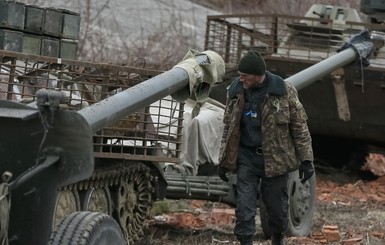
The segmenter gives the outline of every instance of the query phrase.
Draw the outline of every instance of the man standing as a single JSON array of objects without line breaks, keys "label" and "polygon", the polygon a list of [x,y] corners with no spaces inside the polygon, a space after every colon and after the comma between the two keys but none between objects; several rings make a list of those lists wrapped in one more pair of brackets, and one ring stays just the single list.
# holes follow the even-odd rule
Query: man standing
[{"label": "man standing", "polygon": [[238,66],[239,78],[235,79],[229,87],[224,122],[225,123],[221,147],[220,163],[218,174],[224,181],[228,181],[226,171],[237,171],[237,182],[236,189],[237,197],[235,235],[242,245],[252,245],[252,238],[256,231],[255,222],[257,199],[257,190],[260,180],[262,198],[267,210],[269,221],[269,226],[272,233],[272,245],[284,244],[283,237],[288,225],[288,192],[287,185],[289,173],[298,169],[302,183],[309,179],[313,174],[314,170],[312,163],[313,157],[310,134],[307,125],[307,117],[304,109],[298,98],[296,89],[282,78],[267,71],[265,61],[258,52],[251,51],[243,56]]}]

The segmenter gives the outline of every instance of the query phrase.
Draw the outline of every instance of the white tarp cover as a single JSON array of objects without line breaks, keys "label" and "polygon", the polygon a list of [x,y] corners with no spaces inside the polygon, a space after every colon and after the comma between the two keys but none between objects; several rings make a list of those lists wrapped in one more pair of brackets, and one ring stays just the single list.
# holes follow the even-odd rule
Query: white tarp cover
[{"label": "white tarp cover", "polygon": [[188,100],[185,105],[183,134],[182,151],[182,164],[192,169],[194,175],[196,175],[198,168],[198,166],[207,163],[217,165],[218,163],[220,145],[223,129],[223,121],[224,109],[221,108],[208,102],[203,104],[198,115],[193,118],[191,113],[195,105],[195,101]]}]

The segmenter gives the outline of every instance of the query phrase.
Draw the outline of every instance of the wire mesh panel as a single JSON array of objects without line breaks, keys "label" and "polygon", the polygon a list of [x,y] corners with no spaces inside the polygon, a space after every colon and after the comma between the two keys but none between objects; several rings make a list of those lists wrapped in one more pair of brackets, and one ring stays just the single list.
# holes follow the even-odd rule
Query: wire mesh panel
[{"label": "wire mesh panel", "polygon": [[385,51],[383,47],[385,38],[384,28],[380,25],[362,23],[345,21],[337,19],[333,20],[327,19],[270,14],[248,15],[224,15],[208,16],[207,21],[206,39],[205,48],[212,50],[221,54],[228,66],[235,66],[243,54],[250,50],[256,50],[260,52],[267,58],[272,57],[302,60],[307,60],[315,63],[328,57],[336,53],[338,49],[354,35],[363,30],[367,29],[371,31],[372,39],[375,44],[375,52],[371,62],[373,66],[383,66],[385,57]]},{"label": "wire mesh panel", "polygon": [[[60,90],[65,94],[66,103],[60,106],[66,110],[79,110],[98,101],[102,100],[133,86],[160,73],[159,71],[112,65],[91,63],[22,54],[4,51],[0,51],[0,100],[12,100],[32,106],[36,106],[35,97],[38,90],[43,88],[48,89]],[[179,103],[169,96],[161,100],[151,104],[96,133],[94,137],[95,157],[151,161],[179,162],[182,126],[183,120],[183,104]]]}]

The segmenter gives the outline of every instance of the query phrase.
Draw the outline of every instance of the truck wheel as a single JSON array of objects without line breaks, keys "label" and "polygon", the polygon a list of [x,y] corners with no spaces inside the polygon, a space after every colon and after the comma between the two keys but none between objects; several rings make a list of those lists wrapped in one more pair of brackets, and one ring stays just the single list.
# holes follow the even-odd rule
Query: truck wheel
[{"label": "truck wheel", "polygon": [[124,238],[121,230],[118,224],[112,217],[102,213],[83,211],[73,213],[63,219],[56,229],[51,235],[48,245],[102,245],[113,244],[120,245],[127,244]]},{"label": "truck wheel", "polygon": [[288,183],[289,199],[289,220],[287,234],[289,236],[309,236],[313,222],[313,217],[315,209],[316,195],[316,179],[315,174],[307,181],[303,185],[300,181],[298,171],[297,171],[290,173]]},{"label": "truck wheel", "polygon": [[[316,181],[315,174],[307,181],[303,185],[300,181],[298,171],[296,171],[289,174],[288,186],[289,198],[289,208],[288,212],[289,216],[288,227],[286,234],[288,236],[307,236],[310,234],[313,221],[313,217],[315,208],[316,190]],[[268,217],[266,208],[262,200],[260,202],[260,217],[262,229],[265,238],[268,239],[271,237],[271,231],[268,224]]]}]

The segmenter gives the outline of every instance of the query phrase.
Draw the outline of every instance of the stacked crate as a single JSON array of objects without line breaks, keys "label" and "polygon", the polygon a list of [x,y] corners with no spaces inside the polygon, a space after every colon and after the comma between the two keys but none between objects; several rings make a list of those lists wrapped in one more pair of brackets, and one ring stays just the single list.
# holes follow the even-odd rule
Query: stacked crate
[{"label": "stacked crate", "polygon": [[65,9],[43,8],[37,6],[25,4],[13,1],[0,1],[0,49],[31,54],[70,59],[76,59],[77,55],[80,24],[80,14]]}]

